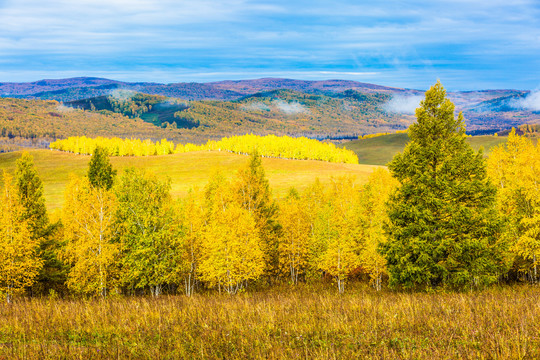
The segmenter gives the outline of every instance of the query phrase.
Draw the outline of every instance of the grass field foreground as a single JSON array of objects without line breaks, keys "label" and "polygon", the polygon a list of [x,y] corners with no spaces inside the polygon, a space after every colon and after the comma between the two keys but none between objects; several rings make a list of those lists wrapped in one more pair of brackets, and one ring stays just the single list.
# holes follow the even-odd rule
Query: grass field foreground
[{"label": "grass field foreground", "polygon": [[[216,151],[202,151],[186,153],[146,157],[110,157],[114,168],[120,173],[127,167],[140,167],[151,171],[164,180],[168,176],[171,180],[171,192],[174,197],[185,196],[190,189],[197,187],[201,189],[207,184],[211,176],[218,170],[227,178],[232,179],[240,168],[245,167],[249,160],[249,156]],[[333,163],[311,160],[290,160],[271,158],[263,158],[263,166],[275,197],[284,196],[292,186],[301,191],[318,178],[324,183],[328,183],[332,177],[347,176],[354,176],[359,183],[365,183],[369,175],[378,166],[351,164]],[[50,211],[62,207],[64,190],[69,180],[69,174],[74,173],[81,176],[87,173],[90,156],[49,150],[32,150],[28,152],[34,157],[34,162],[39,175],[43,181],[46,204]],[[0,169],[14,173],[16,160],[21,156],[21,152],[0,154]]]},{"label": "grass field foreground", "polygon": [[201,359],[434,359],[531,359],[540,357],[540,306],[537,300],[540,295],[540,288],[533,286],[504,287],[469,293],[418,293],[376,292],[360,285],[341,296],[329,287],[303,285],[293,289],[289,287],[230,296],[213,294],[197,295],[192,298],[181,296],[153,298],[129,297],[98,299],[40,299],[22,298],[11,304],[0,303],[0,358],[21,359],[83,358],[88,359]]}]

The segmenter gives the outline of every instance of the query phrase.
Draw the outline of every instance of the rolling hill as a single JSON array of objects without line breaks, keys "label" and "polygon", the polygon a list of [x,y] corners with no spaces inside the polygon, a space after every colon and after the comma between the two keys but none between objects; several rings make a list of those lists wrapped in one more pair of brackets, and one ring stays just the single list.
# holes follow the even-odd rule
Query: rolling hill
[{"label": "rolling hill", "polygon": [[254,94],[235,101],[204,100],[187,102],[162,96],[143,94],[122,90],[109,95],[64,103],[68,106],[88,110],[116,112],[133,118],[138,117],[157,126],[177,128],[184,132],[189,129],[192,135],[199,134],[200,140],[204,141],[205,137],[214,139],[229,135],[240,135],[248,133],[304,136],[315,138],[349,137],[356,138],[360,134],[382,131],[389,131],[407,128],[413,117],[384,112],[383,104],[390,99],[390,95],[382,93],[362,93],[352,90],[334,94],[312,94],[289,90],[276,90]]},{"label": "rolling hill", "polygon": [[[76,135],[131,137],[156,140],[166,138],[177,143],[204,143],[209,140],[218,140],[226,136],[247,134],[303,136],[320,139],[343,140],[354,139],[363,134],[390,132],[406,128],[416,119],[411,112],[422,97],[420,91],[342,80],[312,81],[272,78],[204,83],[131,83],[99,78],[73,78],[53,80],[42,80],[30,83],[0,83],[0,127],[0,152],[14,149],[14,137],[21,146],[29,139],[36,144],[44,144],[50,140]],[[516,90],[485,90],[475,91],[450,92],[448,96],[464,114],[468,132],[473,135],[490,134],[524,124],[540,124],[540,112],[520,105],[530,102],[531,92]],[[370,161],[384,163],[385,156]],[[32,100],[12,99],[5,96],[25,98]],[[53,100],[65,101],[65,106]]]},{"label": "rolling hill", "polygon": [[389,93],[409,91],[410,90],[345,80],[335,80],[313,81],[275,78],[267,78],[251,80],[226,81],[203,83],[173,83],[167,84],[136,82],[125,82],[107,79],[88,77],[78,77],[78,78],[43,80],[25,83],[0,83],[0,96],[11,97],[33,98],[63,101],[73,101],[95,96],[107,95],[111,89],[125,89],[150,94],[181,98],[187,100],[233,100],[260,92],[284,89],[306,92],[330,93],[339,92],[352,89],[363,92],[382,92]]},{"label": "rolling hill", "polygon": [[[352,91],[366,95],[386,96],[386,103],[371,112],[364,114],[372,119],[378,118],[381,111],[386,113],[385,118],[394,117],[411,118],[414,104],[424,93],[420,90],[397,88],[345,80],[334,80],[312,81],[290,79],[272,78],[245,80],[232,80],[203,83],[174,83],[166,84],[142,82],[125,82],[106,79],[81,77],[77,78],[50,80],[43,80],[27,83],[0,83],[0,96],[33,99],[55,100],[65,102],[108,96],[119,90],[126,90],[192,101],[210,100],[229,102],[240,101],[260,93],[270,93],[277,90],[292,91],[304,94],[327,96],[333,98],[344,92]],[[530,95],[529,91],[506,89],[498,90],[462,91],[448,93],[449,98],[456,104],[457,110],[464,112],[469,132],[476,134],[495,132],[525,123],[540,123],[540,113],[534,110],[513,106],[512,99],[520,99]],[[404,101],[409,103],[408,109],[388,110],[385,105],[394,99],[399,102]],[[146,119],[155,124],[169,121],[155,115],[147,115]],[[359,131],[354,128],[348,128],[345,123],[339,132],[352,133]],[[304,131],[318,126],[317,121],[306,125]],[[208,138],[215,137],[217,132],[209,135]],[[379,132],[384,130],[370,130],[365,131]],[[293,134],[285,129],[285,133]],[[170,116],[165,117],[170,121]]]}]

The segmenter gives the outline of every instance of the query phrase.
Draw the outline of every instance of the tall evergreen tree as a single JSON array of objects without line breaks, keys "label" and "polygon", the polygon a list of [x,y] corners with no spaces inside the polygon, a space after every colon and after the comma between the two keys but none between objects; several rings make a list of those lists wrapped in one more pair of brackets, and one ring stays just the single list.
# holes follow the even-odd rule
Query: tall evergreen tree
[{"label": "tall evergreen tree", "polygon": [[20,201],[24,208],[23,219],[28,221],[32,237],[35,241],[45,235],[44,234],[48,225],[49,221],[45,205],[43,194],[43,184],[36,171],[32,156],[25,152],[21,156],[16,162],[16,184]]},{"label": "tall evergreen tree", "polygon": [[102,188],[100,189],[110,190],[112,187],[116,173],[116,170],[113,170],[112,165],[109,160],[107,149],[97,146],[90,160],[88,174],[88,178],[91,185],[96,188]]},{"label": "tall evergreen tree", "polygon": [[416,113],[417,122],[409,128],[410,141],[402,153],[395,156],[389,166],[391,173],[402,184],[390,198],[388,214],[390,221],[388,228],[389,240],[380,247],[387,260],[391,286],[399,285],[406,288],[444,286],[456,287],[471,286],[495,281],[503,264],[499,225],[495,208],[496,189],[487,179],[485,162],[481,151],[475,153],[466,141],[465,128],[462,113],[454,118],[454,104],[446,97],[445,88],[438,82],[428,90]]},{"label": "tall evergreen tree", "polygon": [[43,193],[43,185],[41,180],[34,165],[33,157],[25,152],[16,163],[16,180],[17,192],[20,202],[23,207],[22,220],[27,222],[29,227],[31,239],[39,244],[39,249],[38,253],[43,262],[43,266],[41,269],[36,282],[32,287],[32,291],[44,291],[51,288],[61,289],[66,279],[66,272],[65,265],[58,259],[57,254],[60,247],[56,232],[57,232],[60,224],[50,224],[45,204]]}]

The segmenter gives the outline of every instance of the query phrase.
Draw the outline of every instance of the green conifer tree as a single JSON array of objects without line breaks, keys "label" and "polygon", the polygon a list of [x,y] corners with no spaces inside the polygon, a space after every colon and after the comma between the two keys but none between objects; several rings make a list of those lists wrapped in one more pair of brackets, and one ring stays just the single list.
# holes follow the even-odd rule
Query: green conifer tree
[{"label": "green conifer tree", "polygon": [[61,290],[66,279],[66,266],[57,258],[57,252],[60,247],[60,243],[57,235],[59,224],[50,224],[45,204],[43,193],[43,185],[34,165],[33,157],[26,152],[16,161],[16,183],[19,200],[24,209],[21,215],[23,221],[27,222],[30,232],[31,240],[39,244],[38,255],[43,260],[43,265],[35,282],[32,286],[32,292],[45,292],[50,289]]},{"label": "green conifer tree", "polygon": [[503,265],[499,223],[495,208],[496,189],[487,179],[485,162],[481,150],[476,154],[465,140],[465,127],[462,114],[454,117],[454,104],[446,98],[445,88],[438,82],[426,92],[426,96],[416,111],[417,122],[409,128],[410,141],[402,153],[395,156],[388,168],[401,185],[390,198],[388,213],[390,221],[388,228],[389,240],[380,247],[387,260],[391,286],[401,286],[405,288],[422,287],[430,288],[436,286],[460,287],[484,284],[495,281]]},{"label": "green conifer tree", "polygon": [[90,160],[88,174],[88,178],[90,183],[93,187],[100,188],[107,190],[111,190],[116,172],[117,171],[112,169],[112,165],[108,158],[108,154],[107,150],[97,145]]},{"label": "green conifer tree", "polygon": [[24,208],[23,219],[28,221],[33,240],[43,237],[49,222],[43,195],[43,184],[36,171],[32,156],[25,152],[21,156],[16,163],[17,167],[15,176],[19,199]]}]

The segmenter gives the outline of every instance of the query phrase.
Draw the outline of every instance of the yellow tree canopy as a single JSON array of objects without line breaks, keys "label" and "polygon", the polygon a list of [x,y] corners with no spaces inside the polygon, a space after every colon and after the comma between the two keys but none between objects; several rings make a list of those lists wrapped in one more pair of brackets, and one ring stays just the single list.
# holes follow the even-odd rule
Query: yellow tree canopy
[{"label": "yellow tree canopy", "polygon": [[24,288],[32,285],[42,266],[42,260],[38,258],[37,251],[39,245],[38,240],[32,237],[29,221],[23,217],[25,209],[19,199],[16,188],[12,185],[12,177],[4,172],[3,177],[4,184],[0,198],[0,293],[9,302],[14,294],[22,292]]}]

